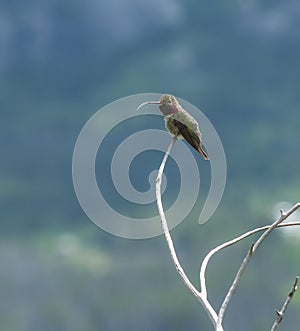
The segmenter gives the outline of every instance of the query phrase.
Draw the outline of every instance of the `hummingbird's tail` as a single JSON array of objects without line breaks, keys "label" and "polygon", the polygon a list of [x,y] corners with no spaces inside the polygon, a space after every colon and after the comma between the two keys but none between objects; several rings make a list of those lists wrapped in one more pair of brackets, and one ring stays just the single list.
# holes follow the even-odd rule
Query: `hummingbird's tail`
[{"label": "hummingbird's tail", "polygon": [[209,160],[209,158],[207,154],[202,147],[203,146],[199,146],[197,149],[197,150],[202,156],[205,160]]}]

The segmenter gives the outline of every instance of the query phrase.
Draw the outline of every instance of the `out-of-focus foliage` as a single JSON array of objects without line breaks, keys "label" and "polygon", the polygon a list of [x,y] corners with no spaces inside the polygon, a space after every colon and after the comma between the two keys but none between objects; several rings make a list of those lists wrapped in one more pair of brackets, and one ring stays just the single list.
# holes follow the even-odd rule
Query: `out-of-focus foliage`
[{"label": "out-of-focus foliage", "polygon": [[[0,135],[1,157],[0,177],[1,221],[0,286],[1,290],[0,315],[1,330],[124,330],[209,329],[209,322],[199,306],[177,279],[162,238],[141,241],[130,241],[112,237],[93,225],[80,209],[73,190],[71,172],[71,161],[74,144],[81,128],[93,113],[106,104],[126,95],[148,92],[170,92],[195,104],[207,115],[219,133],[225,148],[228,166],[227,186],[222,203],[212,221],[201,227],[196,224],[193,212],[187,221],[174,230],[175,242],[185,268],[196,284],[200,258],[214,245],[252,227],[270,222],[272,218],[272,207],[280,200],[299,201],[300,175],[299,171],[300,75],[300,6],[297,0],[278,1],[230,1],[222,2],[186,0],[144,1],[30,1],[0,0],[0,78],[1,128]],[[253,330],[268,329],[294,278],[300,271],[298,241],[275,233],[250,266],[228,312],[226,323],[230,330]],[[218,256],[208,270],[212,301],[218,305],[242,255],[236,247]],[[297,294],[284,321],[286,330],[292,330],[299,320],[299,300]],[[239,246],[246,251],[251,241]],[[147,167],[140,161],[140,168]]]}]

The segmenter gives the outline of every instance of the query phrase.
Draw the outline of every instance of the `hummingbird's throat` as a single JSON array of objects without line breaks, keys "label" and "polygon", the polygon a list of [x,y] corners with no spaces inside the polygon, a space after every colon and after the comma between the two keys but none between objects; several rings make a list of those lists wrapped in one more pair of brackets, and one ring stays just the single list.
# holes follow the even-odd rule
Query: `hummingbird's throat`
[{"label": "hummingbird's throat", "polygon": [[166,106],[162,104],[162,105],[159,106],[160,110],[163,114],[165,116],[166,116],[178,113],[178,109],[176,105],[168,106]]}]

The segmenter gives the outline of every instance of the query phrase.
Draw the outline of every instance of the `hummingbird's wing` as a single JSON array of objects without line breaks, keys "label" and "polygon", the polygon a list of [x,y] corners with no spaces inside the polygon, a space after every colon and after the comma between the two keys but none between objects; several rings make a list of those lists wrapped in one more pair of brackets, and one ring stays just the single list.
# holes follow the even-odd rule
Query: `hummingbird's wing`
[{"label": "hummingbird's wing", "polygon": [[200,138],[196,133],[187,126],[180,121],[173,119],[172,121],[174,126],[178,129],[179,133],[183,136],[186,141],[201,154],[205,160],[208,160],[209,159],[207,154],[203,148],[201,143]]}]

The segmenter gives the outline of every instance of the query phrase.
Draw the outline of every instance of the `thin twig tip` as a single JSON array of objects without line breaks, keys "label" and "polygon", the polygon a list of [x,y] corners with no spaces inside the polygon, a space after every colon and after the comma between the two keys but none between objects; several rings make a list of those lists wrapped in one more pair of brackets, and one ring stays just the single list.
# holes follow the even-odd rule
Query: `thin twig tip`
[{"label": "thin twig tip", "polygon": [[298,287],[299,276],[296,276],[295,281],[293,287],[293,292],[296,292]]}]

